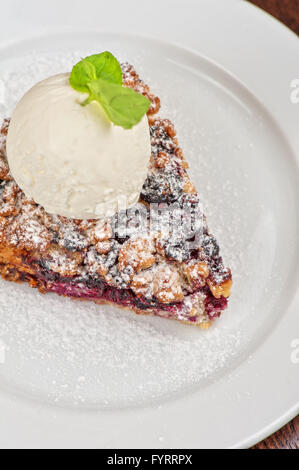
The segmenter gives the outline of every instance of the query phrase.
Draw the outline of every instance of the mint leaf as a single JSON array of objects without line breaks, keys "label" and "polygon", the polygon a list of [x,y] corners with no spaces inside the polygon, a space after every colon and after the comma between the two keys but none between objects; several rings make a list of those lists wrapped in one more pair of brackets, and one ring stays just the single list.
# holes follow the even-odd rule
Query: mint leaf
[{"label": "mint leaf", "polygon": [[147,98],[133,90],[122,86],[122,73],[120,64],[110,52],[106,51],[102,53],[89,56],[83,59],[74,66],[70,75],[70,85],[78,91],[90,94],[82,104],[84,106],[94,100],[98,101],[102,106],[108,118],[116,125],[122,126],[126,129],[130,129],[139,122],[148,110],[150,106],[150,102]]},{"label": "mint leaf", "polygon": [[72,87],[78,91],[83,92],[89,92],[87,85],[90,82],[97,79],[96,70],[93,64],[86,59],[83,59],[73,67],[70,77],[70,83]]},{"label": "mint leaf", "polygon": [[87,84],[91,81],[100,78],[116,84],[122,84],[122,73],[120,65],[117,59],[109,52],[107,51],[102,53],[89,56],[83,59],[73,67],[70,77],[70,83],[72,87],[81,92],[88,92]]},{"label": "mint leaf", "polygon": [[124,87],[120,85],[110,83],[104,80],[99,79],[91,82],[88,85],[92,99],[98,101],[102,106],[108,117],[115,125],[119,125],[126,129],[130,129],[139,122],[148,110],[150,106],[150,102],[147,98],[130,88]]},{"label": "mint leaf", "polygon": [[106,80],[112,83],[122,84],[122,74],[121,67],[119,63],[115,57],[110,52],[106,51],[100,54],[96,54],[86,57],[86,60],[91,63],[92,63],[95,68],[97,78],[102,78],[100,79]]}]

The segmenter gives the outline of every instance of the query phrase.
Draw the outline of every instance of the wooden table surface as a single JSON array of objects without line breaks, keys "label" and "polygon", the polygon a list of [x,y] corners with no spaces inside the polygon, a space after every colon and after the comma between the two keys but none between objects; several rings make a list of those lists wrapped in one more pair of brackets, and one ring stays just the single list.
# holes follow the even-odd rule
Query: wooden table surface
[{"label": "wooden table surface", "polygon": [[[299,0],[248,0],[252,3],[263,9],[275,17],[299,35]],[[277,432],[260,443],[253,447],[253,449],[299,449],[299,415],[296,418]]]}]

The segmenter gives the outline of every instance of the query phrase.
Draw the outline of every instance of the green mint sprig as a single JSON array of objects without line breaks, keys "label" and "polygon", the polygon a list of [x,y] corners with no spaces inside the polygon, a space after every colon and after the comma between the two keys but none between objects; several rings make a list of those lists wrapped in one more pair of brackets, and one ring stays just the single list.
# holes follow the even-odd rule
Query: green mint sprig
[{"label": "green mint sprig", "polygon": [[78,91],[89,93],[88,97],[81,105],[85,105],[93,101],[99,102],[103,108],[107,116],[113,123],[126,129],[130,129],[139,122],[148,110],[150,106],[150,101],[144,96],[138,93],[133,89],[122,86],[122,73],[120,65],[116,58],[108,51],[102,53],[89,56],[83,59],[73,67],[70,77],[70,83],[72,87]]}]

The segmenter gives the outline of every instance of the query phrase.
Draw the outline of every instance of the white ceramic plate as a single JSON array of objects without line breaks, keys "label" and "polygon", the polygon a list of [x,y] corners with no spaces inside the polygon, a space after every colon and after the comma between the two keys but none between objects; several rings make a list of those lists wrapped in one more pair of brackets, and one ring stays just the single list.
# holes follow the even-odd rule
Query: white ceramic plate
[{"label": "white ceramic plate", "polygon": [[38,80],[57,72],[69,70],[76,59],[91,52],[111,50],[118,58],[132,62],[162,101],[161,114],[175,122],[181,144],[190,163],[192,176],[200,191],[210,225],[220,242],[224,259],[233,269],[234,285],[229,308],[208,332],[161,319],[140,317],[116,309],[62,299],[52,295],[42,296],[26,286],[0,282],[0,338],[1,342],[0,387],[0,447],[247,447],[274,431],[298,413],[299,363],[298,282],[298,132],[299,106],[290,102],[291,81],[299,76],[294,59],[298,53],[298,38],[281,25],[247,3],[239,1],[220,1],[151,2],[151,8],[146,13],[138,1],[101,6],[96,2],[53,1],[47,5],[32,0],[25,2],[13,0],[1,7],[2,26],[0,33],[0,118],[9,115],[18,98]]}]

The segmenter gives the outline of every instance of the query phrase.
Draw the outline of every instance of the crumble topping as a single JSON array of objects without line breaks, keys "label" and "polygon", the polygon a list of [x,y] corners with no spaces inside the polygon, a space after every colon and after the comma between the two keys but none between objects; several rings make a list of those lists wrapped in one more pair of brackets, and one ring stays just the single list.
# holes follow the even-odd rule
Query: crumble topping
[{"label": "crumble topping", "polygon": [[12,222],[12,224],[8,226],[6,234],[10,240],[10,244],[20,247],[22,249],[30,251],[31,250],[39,250],[42,254],[50,245],[50,235],[45,227],[38,220],[30,219],[25,213]]},{"label": "crumble topping", "polygon": [[99,254],[95,248],[96,247],[90,247],[88,250],[84,259],[85,272],[87,273],[87,272],[91,274],[96,274],[97,273],[104,276],[108,273],[108,268],[106,267],[105,266],[104,262],[105,258]]},{"label": "crumble topping", "polygon": [[121,248],[118,255],[118,267],[119,271],[123,271],[127,266],[131,266],[134,270],[138,272],[150,268],[154,264],[156,260],[154,255],[155,253],[155,249],[153,239],[147,238],[138,238],[131,241],[127,241]]},{"label": "crumble topping", "polygon": [[153,292],[155,296],[160,302],[164,303],[168,303],[179,302],[183,300],[184,294],[182,288],[180,276],[178,272],[174,266],[164,263],[159,265],[157,269],[155,274],[153,288]]},{"label": "crumble topping", "polygon": [[121,65],[123,76],[123,83],[124,85],[135,89],[136,91],[145,96],[151,101],[151,104],[148,113],[148,115],[156,114],[160,108],[160,99],[156,96],[151,93],[149,87],[142,81],[137,73],[133,67],[133,66],[126,62]]},{"label": "crumble topping", "polygon": [[185,275],[190,285],[196,288],[204,287],[206,284],[206,280],[208,277],[210,273],[209,267],[208,267],[207,263],[203,261],[199,262],[195,260],[191,260],[191,262],[187,263],[183,268],[184,275]]},{"label": "crumble topping", "polygon": [[62,250],[50,249],[46,257],[43,261],[42,266],[49,270],[59,274],[62,276],[75,276],[81,274],[80,266],[83,260],[83,256],[78,252],[72,253]]}]

